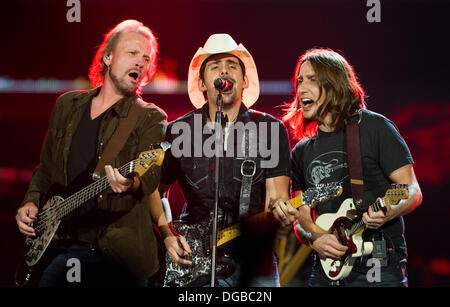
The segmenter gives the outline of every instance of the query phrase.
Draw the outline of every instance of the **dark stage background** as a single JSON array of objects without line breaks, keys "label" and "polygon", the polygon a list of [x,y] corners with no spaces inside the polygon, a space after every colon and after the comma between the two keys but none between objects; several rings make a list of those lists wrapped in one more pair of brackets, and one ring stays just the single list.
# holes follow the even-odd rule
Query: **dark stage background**
[{"label": "dark stage background", "polygon": [[[415,169],[424,197],[423,205],[405,218],[409,257],[410,286],[450,286],[450,254],[448,225],[450,213],[446,194],[449,190],[450,125],[448,119],[450,114],[448,38],[450,5],[448,1],[381,1],[381,22],[368,23],[366,0],[352,1],[286,1],[249,1],[163,0],[153,1],[81,0],[81,22],[68,22],[66,15],[70,8],[65,0],[20,1],[0,3],[1,54],[0,73],[0,226],[0,286],[13,286],[13,275],[23,242],[14,220],[15,211],[25,193],[32,171],[39,161],[40,148],[48,126],[49,117],[54,103],[61,91],[88,87],[87,75],[95,50],[108,30],[124,19],[138,19],[150,27],[158,36],[160,47],[159,71],[156,79],[167,86],[159,89],[149,86],[143,96],[163,108],[171,121],[192,109],[184,85],[190,59],[212,33],[228,33],[251,52],[257,65],[260,79],[267,85],[254,108],[278,116],[282,115],[279,105],[291,98],[291,91],[282,86],[271,92],[269,84],[289,84],[299,55],[313,46],[328,47],[341,51],[354,67],[367,94],[369,109],[386,115],[396,123],[409,146],[416,163]],[[57,80],[79,80],[68,85]],[[173,80],[180,87],[170,88]]]}]

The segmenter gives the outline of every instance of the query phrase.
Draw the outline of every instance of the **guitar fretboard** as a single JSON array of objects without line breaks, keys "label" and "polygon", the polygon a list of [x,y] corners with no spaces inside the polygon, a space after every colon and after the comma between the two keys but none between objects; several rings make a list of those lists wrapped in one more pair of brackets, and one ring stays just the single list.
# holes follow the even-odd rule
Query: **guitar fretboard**
[{"label": "guitar fretboard", "polygon": [[[318,203],[326,200],[332,197],[336,197],[338,195],[342,192],[342,186],[339,184],[319,184],[314,187],[309,189],[304,193],[297,196],[288,200],[294,209],[296,209],[304,205],[309,205],[307,206],[314,207]],[[234,239],[240,235],[239,229],[239,225],[237,224],[226,228],[218,232],[217,237],[217,246],[224,244]],[[270,211],[263,211],[251,217],[252,220],[259,219],[264,219]],[[212,235],[209,239],[210,247],[212,243]],[[272,210],[272,214],[275,214],[275,210],[276,209]]]},{"label": "guitar fretboard", "polygon": [[[358,218],[354,220],[351,226],[346,232],[348,237],[349,237],[354,234],[357,230],[364,226],[364,221],[362,220],[362,216],[359,216]],[[376,212],[380,210],[384,207],[385,207],[385,203],[388,199],[388,197],[386,196],[382,198],[382,200],[375,201],[374,203],[370,205],[373,209]]]},{"label": "guitar fretboard", "polygon": [[[38,215],[37,223],[35,229],[38,232],[44,228],[46,224],[55,222],[55,220],[60,220],[81,206],[89,200],[101,193],[109,187],[108,177],[104,176],[103,177],[65,199],[56,206],[40,212]],[[134,165],[137,159],[127,163],[118,169],[120,174],[125,177],[126,176],[133,172]]]}]

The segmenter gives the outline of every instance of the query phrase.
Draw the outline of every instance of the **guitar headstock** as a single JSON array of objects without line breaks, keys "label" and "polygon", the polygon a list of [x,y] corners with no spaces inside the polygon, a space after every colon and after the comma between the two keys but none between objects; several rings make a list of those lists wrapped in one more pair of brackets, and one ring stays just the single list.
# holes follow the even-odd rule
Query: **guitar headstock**
[{"label": "guitar headstock", "polygon": [[400,200],[409,198],[409,194],[408,185],[406,184],[392,184],[390,189],[387,190],[385,195],[383,198],[384,202],[389,205],[393,205],[397,204]]},{"label": "guitar headstock", "polygon": [[170,143],[165,142],[158,144],[153,144],[150,146],[150,150],[141,152],[136,160],[134,160],[133,169],[132,171],[136,173],[140,176],[144,175],[149,169],[155,165],[162,165],[164,158],[165,151],[170,147]]},{"label": "guitar headstock", "polygon": [[313,208],[319,203],[324,202],[334,197],[337,197],[341,195],[343,191],[341,183],[330,183],[328,184],[318,184],[313,187],[309,188],[302,194],[303,204],[309,206]]}]

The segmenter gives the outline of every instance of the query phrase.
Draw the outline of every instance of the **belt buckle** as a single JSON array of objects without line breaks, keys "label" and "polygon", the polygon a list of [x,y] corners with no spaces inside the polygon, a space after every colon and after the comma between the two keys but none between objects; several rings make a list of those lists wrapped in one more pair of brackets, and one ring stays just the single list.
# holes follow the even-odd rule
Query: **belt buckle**
[{"label": "belt buckle", "polygon": [[[256,164],[254,160],[252,160],[246,159],[248,160],[244,160],[241,165],[241,175],[243,176],[247,176],[251,177],[255,175],[256,171]],[[244,170],[244,166],[246,163],[250,163],[252,165],[248,166],[252,168],[252,170],[251,174],[246,174]]]}]

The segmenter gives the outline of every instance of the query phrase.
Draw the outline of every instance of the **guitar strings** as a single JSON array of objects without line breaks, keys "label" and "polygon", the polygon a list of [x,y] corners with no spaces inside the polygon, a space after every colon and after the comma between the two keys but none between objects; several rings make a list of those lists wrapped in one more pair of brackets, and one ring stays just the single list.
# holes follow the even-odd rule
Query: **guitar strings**
[{"label": "guitar strings", "polygon": [[60,203],[53,207],[47,209],[42,212],[40,221],[38,221],[38,225],[36,228],[37,232],[41,230],[49,220],[52,221],[59,220],[68,213],[83,203],[92,196],[96,194],[97,191],[101,191],[106,188],[108,183],[106,177],[104,177],[99,180],[93,183],[87,187],[69,197]]},{"label": "guitar strings", "polygon": [[[78,192],[65,199],[60,203],[53,207],[49,207],[42,211],[38,215],[38,219],[36,229],[38,232],[44,228],[46,224],[50,221],[60,220],[63,217],[74,210],[91,198],[97,194],[108,188],[109,184],[106,175]],[[131,164],[136,162],[138,159],[129,162],[118,169],[120,174],[124,176],[128,175],[130,172],[129,168]]]},{"label": "guitar strings", "polygon": [[[106,176],[93,183],[87,187],[74,194],[55,206],[43,211],[41,221],[36,228],[37,231],[41,230],[49,220],[52,221],[59,220],[67,214],[71,212],[90,198],[108,187],[107,177]],[[127,164],[120,168],[119,167],[119,171],[123,176],[123,171],[129,166]],[[53,211],[53,215],[51,214]]]},{"label": "guitar strings", "polygon": [[[76,193],[65,199],[64,200],[63,202],[59,203],[57,207],[51,207],[44,210],[39,214],[37,215],[42,215],[42,216],[49,211],[57,209],[62,206],[60,205],[64,203],[70,202],[76,199],[80,199],[88,193],[92,191],[94,191],[100,188],[104,187],[105,180],[107,177],[105,176],[100,179],[92,183],[88,186],[84,188]],[[122,168],[129,165],[124,165],[124,166],[120,168],[119,167],[119,171],[123,171],[123,169]]]},{"label": "guitar strings", "polygon": [[[78,192],[65,199],[64,201],[60,203],[55,207],[51,208],[51,207],[41,212],[46,214],[48,211],[55,210],[60,212],[62,207],[70,207],[71,202],[78,200],[83,200],[83,197],[89,196],[101,189],[105,188],[108,183],[106,175]],[[125,172],[131,162],[130,162],[119,168],[119,172],[123,175],[127,175]],[[73,206],[76,203],[72,203]]]}]

